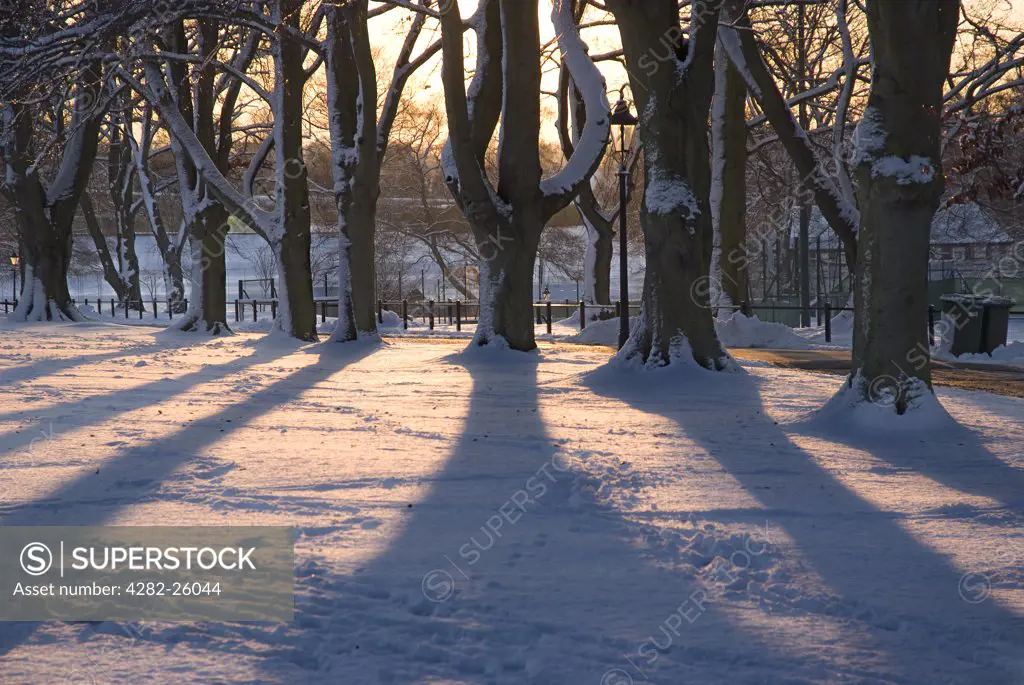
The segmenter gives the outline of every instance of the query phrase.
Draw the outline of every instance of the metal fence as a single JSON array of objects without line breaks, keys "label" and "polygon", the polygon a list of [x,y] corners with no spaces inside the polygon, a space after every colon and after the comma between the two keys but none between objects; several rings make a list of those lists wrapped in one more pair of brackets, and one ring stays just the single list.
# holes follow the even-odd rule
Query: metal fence
[{"label": "metal fence", "polygon": [[[479,320],[480,303],[476,301],[393,301],[377,300],[377,323],[384,324],[384,312],[389,311],[399,315],[406,331],[410,322],[419,319],[433,331],[438,323],[452,325],[461,332],[463,324],[477,324]],[[620,303],[597,305],[567,300],[558,304],[550,301],[532,303],[537,325],[546,325],[547,334],[551,333],[556,314],[562,319],[567,319],[578,313],[579,330],[585,330],[589,316],[596,311],[598,321],[620,317]],[[160,318],[160,305],[164,304],[164,312],[168,320],[173,320],[177,304],[187,310],[188,300],[173,302],[165,300],[132,301],[121,303],[112,298],[108,300],[110,313],[115,316],[119,306],[123,306],[124,319],[129,319],[134,311],[140,321],[146,316],[145,304],[151,305],[150,314],[154,321]],[[737,305],[717,307],[720,313],[722,309],[740,312],[746,316],[756,316],[763,321],[777,322],[781,313],[798,319],[804,307],[787,304],[742,302]],[[251,311],[254,322],[269,309],[272,319],[277,316],[278,299],[237,299],[233,301],[235,322],[245,322],[247,312]],[[818,327],[824,327],[825,342],[832,342],[832,318],[836,313],[854,311],[846,307],[834,307],[826,297],[821,305],[812,308],[816,315]],[[315,298],[314,303],[322,322],[338,316],[338,301],[332,298]],[[935,344],[935,327],[938,311],[934,305],[928,305],[929,336]],[[0,304],[6,314],[17,307],[18,300],[3,300]],[[640,313],[640,303],[628,303],[629,314]],[[102,315],[104,300],[93,300],[98,314]],[[90,298],[83,301],[84,306],[90,306]],[[77,306],[77,302],[72,298],[72,304]]]},{"label": "metal fence", "polygon": [[[410,321],[421,320],[433,331],[438,322],[456,326],[456,331],[462,331],[462,324],[476,324],[479,320],[480,303],[476,301],[449,300],[436,302],[432,300],[422,301],[391,301],[379,300],[377,306],[378,323],[384,323],[384,312],[389,311],[398,314],[403,324],[403,329],[408,329]],[[534,302],[532,306],[535,314],[535,320],[538,325],[546,325],[546,330],[550,335],[557,314],[563,319],[571,318],[574,313],[578,313],[580,330],[585,329],[589,314],[598,311],[598,319],[615,318],[619,316],[620,308],[619,302],[609,305],[599,305],[589,304],[584,301],[574,302],[566,300],[560,303],[552,302]],[[640,303],[629,303],[629,311],[639,313]]]}]

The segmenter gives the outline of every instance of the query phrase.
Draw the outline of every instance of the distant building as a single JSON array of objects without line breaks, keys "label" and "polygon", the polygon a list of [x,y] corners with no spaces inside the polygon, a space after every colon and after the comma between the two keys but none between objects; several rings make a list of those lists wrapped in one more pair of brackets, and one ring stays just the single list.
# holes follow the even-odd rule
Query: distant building
[{"label": "distant building", "polygon": [[[936,214],[931,225],[929,280],[981,278],[998,274],[1000,260],[1012,254],[1014,241],[993,215],[975,202],[942,207]],[[812,212],[809,231],[812,269],[817,261],[817,250],[821,250],[822,262],[833,266],[843,261],[840,241],[815,207]],[[798,215],[794,213],[792,234],[794,242],[799,233]]]},{"label": "distant building", "polygon": [[980,278],[998,273],[999,261],[1012,253],[1013,240],[992,215],[975,202],[949,206],[937,212],[931,228],[931,252],[930,273],[930,280],[942,280],[946,278]]}]

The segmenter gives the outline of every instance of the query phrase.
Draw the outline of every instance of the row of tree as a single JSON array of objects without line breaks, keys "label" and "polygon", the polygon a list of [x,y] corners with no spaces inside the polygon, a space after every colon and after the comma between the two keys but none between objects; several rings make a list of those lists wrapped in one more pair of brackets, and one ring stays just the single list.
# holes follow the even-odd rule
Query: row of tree
[{"label": "row of tree", "polygon": [[[535,348],[531,283],[545,228],[561,210],[575,203],[588,232],[587,295],[607,303],[615,206],[599,181],[609,162],[610,114],[604,64],[621,66],[641,119],[625,164],[635,168],[646,268],[641,311],[621,356],[651,366],[696,362],[707,369],[728,369],[731,361],[716,336],[707,281],[720,282],[729,301],[745,300],[749,241],[746,213],[752,154],[772,146],[797,175],[802,222],[814,204],[841,241],[855,281],[854,383],[866,397],[889,378],[900,414],[930,387],[925,318],[929,226],[945,190],[945,145],[969,128],[1012,120],[1020,87],[1022,36],[991,18],[971,16],[954,0],[703,0],[553,0],[550,15],[556,38],[543,41],[538,0],[479,0],[471,13],[456,0],[186,0],[176,3],[104,0],[28,0],[24,10],[0,18],[0,151],[5,169],[2,194],[14,209],[26,276],[15,318],[27,320],[81,319],[67,288],[73,221],[81,211],[110,281],[123,283],[125,300],[141,300],[134,243],[134,214],[145,214],[164,258],[170,300],[185,305],[181,252],[191,249],[192,284],[183,330],[226,331],[225,236],[232,227],[252,230],[272,249],[279,279],[277,328],[301,340],[317,339],[310,255],[315,195],[327,191],[336,217],[339,317],[332,339],[345,342],[375,331],[378,208],[383,164],[409,99],[404,91],[415,71],[440,59],[446,121],[428,123],[421,135],[447,140],[435,163],[473,239],[463,245],[479,264],[481,314],[474,344]],[[100,152],[106,152],[107,185],[121,237],[113,259],[86,191]],[[545,64],[557,68],[558,138],[564,158],[555,170],[544,163]],[[329,189],[311,180],[307,160],[313,140],[329,149]],[[384,60],[371,37],[376,26],[401,33],[385,79],[379,73]],[[158,200],[172,188],[180,203],[180,224],[167,225]],[[590,50],[583,37],[613,35],[616,47],[602,55]],[[950,69],[958,36],[974,41]],[[153,173],[154,165],[174,169],[166,180]],[[1024,178],[1001,181],[1015,193]],[[440,210],[427,224],[450,222]],[[925,363],[906,363],[923,348]]]}]

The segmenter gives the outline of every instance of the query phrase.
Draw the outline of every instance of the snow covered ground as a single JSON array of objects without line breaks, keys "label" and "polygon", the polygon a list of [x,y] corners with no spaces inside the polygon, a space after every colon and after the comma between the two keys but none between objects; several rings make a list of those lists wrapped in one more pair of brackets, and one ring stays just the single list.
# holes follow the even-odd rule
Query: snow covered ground
[{"label": "snow covered ground", "polygon": [[897,683],[1024,684],[1024,400],[940,389],[943,406],[959,421],[919,434],[856,433],[806,418],[836,391],[841,378],[751,365],[739,374],[606,370],[607,349],[545,344],[538,354],[463,352],[462,340],[393,338],[383,345],[301,345],[249,332],[221,339],[109,324],[7,326],[0,324],[0,519],[4,525],[190,524],[289,525],[297,527],[296,621],[290,624],[0,624],[0,683],[60,683],[387,683],[617,685],[636,683]]},{"label": "snow covered ground", "polygon": [[[852,345],[852,328],[848,321],[838,318],[833,322],[831,342],[825,342],[825,327],[791,328],[784,324],[760,321],[757,316],[747,317],[736,311],[727,317],[716,321],[716,330],[725,347],[791,350],[812,349],[850,349]],[[551,335],[547,333],[546,324],[536,324],[534,333],[539,340],[568,342],[617,347],[619,320],[590,321],[584,330],[580,330],[578,312],[571,317],[553,322]],[[1007,345],[999,348],[992,355],[980,354],[955,357],[942,347],[934,351],[936,358],[951,361],[1024,367],[1024,319],[1011,317]],[[407,330],[403,329],[399,315],[386,310],[381,330],[388,336],[432,337],[470,339],[475,331],[475,323],[464,323],[461,332],[438,315],[434,331],[430,330],[424,318],[412,316]],[[157,327],[163,328],[171,324],[164,310],[155,315],[149,305],[142,318],[132,310],[126,319],[123,308],[112,314],[108,306],[99,313],[91,306],[81,308],[89,317],[122,325]],[[258,312],[258,321],[253,321],[251,308],[246,307],[243,314],[248,320],[233,322],[233,312],[229,310],[229,324],[233,330],[244,332],[269,332],[272,327],[271,310],[265,306]],[[318,326],[324,335],[334,329],[334,319],[329,318]]]}]

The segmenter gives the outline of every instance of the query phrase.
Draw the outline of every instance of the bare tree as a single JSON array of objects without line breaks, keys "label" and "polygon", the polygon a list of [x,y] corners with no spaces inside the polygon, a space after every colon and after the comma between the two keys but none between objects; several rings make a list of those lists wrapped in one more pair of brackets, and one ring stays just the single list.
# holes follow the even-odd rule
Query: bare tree
[{"label": "bare tree", "polygon": [[716,223],[718,260],[713,266],[717,277],[713,280],[720,290],[721,295],[716,305],[727,307],[749,300],[749,261],[746,246],[747,160],[746,87],[739,73],[726,56],[720,42],[716,47],[715,79],[716,87],[713,106],[712,125],[713,184],[710,200]]},{"label": "bare tree", "polygon": [[896,412],[902,414],[932,389],[926,333],[927,279],[930,227],[943,192],[942,149],[942,100],[958,23],[958,0],[906,0],[898,3],[868,0],[867,13],[874,57],[871,93],[858,136],[859,151],[855,159],[857,190],[861,214],[855,294],[859,314],[854,333],[853,370],[849,381],[865,401],[878,399],[883,392],[890,392]]},{"label": "bare tree", "polygon": [[[609,132],[608,106],[603,80],[580,40],[569,0],[556,0],[552,13],[561,52],[587,107],[587,124],[574,153],[561,172],[543,181],[540,158],[540,42],[537,0],[483,0],[470,22],[477,35],[477,68],[467,96],[459,3],[455,0],[442,18],[443,79],[450,136],[445,158],[446,182],[472,228],[481,257],[480,319],[473,344],[505,344],[520,351],[536,348],[531,300],[533,271],[541,232],[548,221],[571,201],[595,171],[603,155]],[[501,117],[501,146],[498,152],[498,184],[492,185],[483,160],[502,111],[508,114]]]},{"label": "bare tree", "polygon": [[376,331],[374,236],[382,160],[386,152],[405,86],[412,74],[441,48],[438,41],[413,56],[428,17],[437,15],[429,9],[430,0],[422,0],[401,47],[379,116],[373,103],[377,102],[377,75],[369,38],[368,22],[370,15],[366,0],[352,0],[343,4],[327,3],[325,8],[327,26],[326,63],[328,87],[328,115],[332,149],[332,169],[339,227],[339,320],[331,340],[344,341],[356,339],[359,331]]},{"label": "bare tree", "polygon": [[[274,0],[269,3],[268,23],[276,30],[264,35],[269,44],[269,57],[273,72],[273,84],[269,92],[251,79],[244,79],[247,86],[262,96],[273,112],[272,133],[256,153],[244,180],[245,193],[239,191],[227,177],[223,167],[214,156],[222,151],[215,148],[213,122],[208,120],[195,127],[179,108],[184,99],[175,93],[180,86],[170,87],[158,65],[164,60],[175,62],[175,56],[157,51],[143,56],[145,82],[124,75],[155,107],[194,172],[181,187],[201,187],[198,197],[210,197],[265,239],[274,250],[280,282],[276,328],[298,339],[317,340],[310,262],[310,215],[309,189],[302,142],[303,89],[309,76],[304,63],[308,48],[302,23],[302,0]],[[199,32],[205,52],[198,78],[210,84],[200,92],[214,93],[215,54],[218,25],[207,19],[200,23]],[[252,196],[255,174],[272,150],[274,154],[274,203],[272,209],[263,209]],[[227,223],[222,213],[217,217],[203,216],[203,237],[222,235]],[[198,241],[193,241],[193,263],[202,264],[205,254],[201,248],[196,255]],[[192,213],[198,219],[198,209],[209,207],[195,203]],[[223,241],[221,237],[215,247],[223,255]],[[206,327],[220,328],[221,322],[216,321]],[[212,112],[212,108],[203,107],[201,111]],[[231,74],[238,76],[242,73],[234,69]]]},{"label": "bare tree", "polygon": [[[610,278],[616,222],[620,209],[617,191],[609,193],[598,187],[601,178],[615,178],[614,161],[611,156],[605,156],[600,170],[592,177],[591,182],[582,186],[574,201],[586,231],[587,239],[584,260],[584,298],[590,303],[611,305]],[[563,59],[560,64],[558,99],[558,129],[560,146],[566,158],[570,158],[586,124],[586,109],[580,93],[573,82],[566,64]],[[640,158],[640,138],[634,135],[626,164],[630,171],[634,172]],[[573,16],[578,26],[583,22],[588,3],[580,0],[575,6]],[[595,62],[617,60],[621,57],[621,50],[594,58]],[[628,203],[635,186],[636,174],[631,172],[626,198]]]},{"label": "bare tree", "polygon": [[[42,83],[43,92],[29,83],[17,84],[0,92],[0,149],[5,169],[4,194],[13,204],[21,242],[21,254],[25,264],[21,298],[13,317],[17,320],[82,320],[82,316],[72,304],[67,281],[72,239],[72,224],[97,154],[104,104],[101,96],[104,89],[99,66],[95,60],[87,59],[66,78],[54,77],[55,82]],[[15,21],[2,21],[0,29],[4,36],[16,35],[20,28]],[[52,159],[55,173],[49,182],[42,175],[44,159]],[[45,74],[32,70],[30,75],[48,78]],[[42,125],[43,121],[49,123],[49,131]]]},{"label": "bare tree", "polygon": [[388,151],[383,163],[382,172],[387,181],[387,190],[382,198],[378,216],[379,230],[397,232],[415,241],[425,249],[449,286],[467,300],[474,297],[456,270],[457,264],[480,259],[470,227],[453,202],[444,183],[440,160],[445,133],[442,111],[436,106],[422,108],[407,106],[396,121]]},{"label": "bare tree", "polygon": [[151,170],[151,159],[154,155],[153,145],[158,129],[154,121],[152,106],[147,103],[142,106],[140,129],[140,139],[136,139],[133,127],[125,127],[125,139],[131,147],[132,161],[137,179],[140,198],[135,204],[135,208],[143,208],[153,233],[164,266],[163,273],[164,289],[170,310],[175,313],[185,313],[185,292],[181,256],[188,233],[187,227],[183,225],[172,233],[168,230],[157,200],[158,188]]},{"label": "bare tree", "polygon": [[714,57],[720,2],[710,2],[695,8],[691,17],[689,42],[684,41],[676,0],[609,0],[608,5],[618,24],[637,107],[642,114],[640,133],[643,141],[646,184],[641,218],[647,249],[646,272],[641,313],[620,356],[651,366],[685,363],[690,358],[710,370],[730,367],[730,359],[717,339],[706,288],[700,285],[709,279],[713,234],[710,205],[711,178],[708,122],[714,87]]}]

